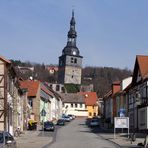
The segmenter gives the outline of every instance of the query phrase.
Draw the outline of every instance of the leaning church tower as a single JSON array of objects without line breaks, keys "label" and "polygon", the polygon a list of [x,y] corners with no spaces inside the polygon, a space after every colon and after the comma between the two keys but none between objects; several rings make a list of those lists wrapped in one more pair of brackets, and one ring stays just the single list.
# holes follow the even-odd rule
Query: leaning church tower
[{"label": "leaning church tower", "polygon": [[76,32],[75,28],[75,24],[74,11],[72,11],[72,17],[70,23],[70,29],[67,36],[68,37],[67,44],[64,48],[62,52],[62,54],[59,58],[59,65],[58,78],[58,82],[62,84],[71,84],[69,83],[76,84],[81,84],[82,66],[82,56],[80,56],[80,52],[76,45],[77,32]]}]

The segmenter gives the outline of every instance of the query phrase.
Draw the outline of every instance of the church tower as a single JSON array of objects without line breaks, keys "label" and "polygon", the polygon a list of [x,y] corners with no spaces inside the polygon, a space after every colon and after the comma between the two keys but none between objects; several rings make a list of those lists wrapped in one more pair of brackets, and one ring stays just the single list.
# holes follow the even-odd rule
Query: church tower
[{"label": "church tower", "polygon": [[76,43],[77,33],[75,29],[75,24],[74,11],[72,11],[72,17],[70,23],[70,29],[67,36],[68,37],[67,44],[64,48],[62,52],[62,54],[59,58],[59,68],[58,79],[59,83],[64,84],[71,84],[69,83],[76,84],[81,84],[81,80],[82,66],[82,58],[84,57],[80,56],[80,53],[78,47],[77,49]]}]

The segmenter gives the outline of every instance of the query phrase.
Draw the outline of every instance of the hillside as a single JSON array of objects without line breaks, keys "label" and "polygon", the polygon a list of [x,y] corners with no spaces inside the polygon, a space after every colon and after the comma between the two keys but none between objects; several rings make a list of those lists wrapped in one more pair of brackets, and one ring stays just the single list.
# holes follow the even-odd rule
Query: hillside
[{"label": "hillside", "polygon": [[[110,67],[90,67],[92,66],[83,68],[82,73],[82,84],[85,85],[92,84],[94,85],[94,89],[100,97],[104,95],[106,92],[110,90],[112,82],[119,80],[121,80],[131,75],[132,73],[131,71],[126,69],[122,69]],[[49,75],[49,73],[47,69],[44,67],[47,67],[43,64],[40,64],[27,62],[23,62],[16,60],[11,60],[14,66],[16,67],[20,66],[25,67],[34,67],[34,70],[32,71],[26,71],[25,74],[21,73],[21,75],[24,79],[28,79],[31,76],[41,81],[46,81],[52,83],[56,83],[57,81],[57,73],[56,73],[53,75]]]},{"label": "hillside", "polygon": [[110,67],[85,67],[82,72],[82,84],[86,85],[89,84],[93,84],[94,86],[94,90],[97,92],[98,96],[102,96],[108,91],[111,89],[111,85],[114,81],[121,80],[131,75],[132,73],[131,71],[126,69],[122,69]]}]

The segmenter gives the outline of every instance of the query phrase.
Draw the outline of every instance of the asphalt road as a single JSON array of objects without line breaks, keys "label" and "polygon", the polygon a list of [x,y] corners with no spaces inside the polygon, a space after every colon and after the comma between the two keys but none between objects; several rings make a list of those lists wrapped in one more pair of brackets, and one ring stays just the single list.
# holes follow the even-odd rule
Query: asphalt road
[{"label": "asphalt road", "polygon": [[118,146],[111,142],[108,142],[110,141],[104,139],[100,136],[92,132],[85,124],[85,119],[81,118],[79,118],[74,120],[65,126],[61,127],[63,128],[58,129],[56,136],[54,140],[50,145],[49,148],[118,148]]},{"label": "asphalt road", "polygon": [[[69,123],[64,126],[58,127],[60,126],[56,126],[56,130],[53,132],[39,130],[37,131],[26,131],[25,134],[21,134],[21,136],[17,138],[16,137],[17,144],[17,148],[63,148],[118,148],[119,146],[112,142],[108,141],[108,138],[103,138],[101,135],[101,133],[106,133],[100,128],[89,128],[89,127],[85,125],[85,119],[83,118],[78,118]],[[127,146],[123,146],[120,148],[136,148],[138,147]],[[108,133],[110,131],[107,131],[107,135]]]}]

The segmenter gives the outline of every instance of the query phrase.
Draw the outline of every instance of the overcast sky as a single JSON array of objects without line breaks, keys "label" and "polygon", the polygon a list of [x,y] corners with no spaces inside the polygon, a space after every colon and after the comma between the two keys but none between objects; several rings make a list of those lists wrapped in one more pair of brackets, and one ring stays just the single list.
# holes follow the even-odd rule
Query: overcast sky
[{"label": "overcast sky", "polygon": [[9,59],[13,59],[49,64],[58,64],[58,58],[62,53],[62,51],[66,44],[67,40],[67,33],[69,30],[69,25],[71,17],[71,13],[73,6],[75,10],[76,30],[78,35],[77,40],[77,46],[80,50],[80,54],[84,57],[83,62],[83,67],[88,66],[93,66],[125,68],[133,69],[136,55],[148,55],[148,0],[0,0],[0,55],[4,56]]}]

